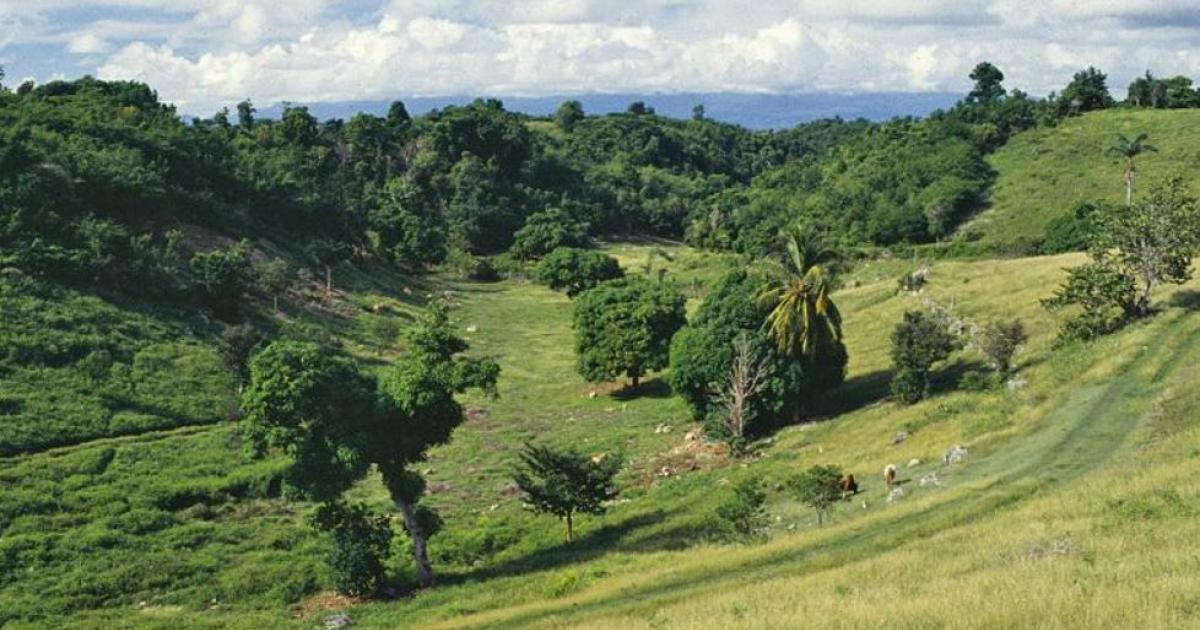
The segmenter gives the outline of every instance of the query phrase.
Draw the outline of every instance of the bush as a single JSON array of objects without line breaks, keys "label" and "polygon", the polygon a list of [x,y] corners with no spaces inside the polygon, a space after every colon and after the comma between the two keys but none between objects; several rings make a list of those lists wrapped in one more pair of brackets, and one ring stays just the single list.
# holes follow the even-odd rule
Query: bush
[{"label": "bush", "polygon": [[555,290],[564,290],[569,297],[573,297],[598,285],[603,282],[623,277],[624,273],[616,259],[598,252],[566,247],[561,247],[554,250],[537,265],[534,277],[538,283],[546,285]]},{"label": "bush", "polygon": [[354,596],[369,596],[379,592],[386,580],[385,562],[388,556],[392,533],[387,516],[373,515],[363,506],[349,506],[339,503],[326,503],[318,508],[313,518],[315,527],[330,534],[332,546],[328,560],[338,593]]},{"label": "bush", "polygon": [[764,538],[769,524],[769,518],[765,506],[766,496],[758,480],[753,478],[743,480],[734,486],[730,497],[716,509],[716,515],[719,520],[718,532],[723,538],[735,540],[750,541]]},{"label": "bush", "polygon": [[839,467],[828,465],[816,465],[794,477],[789,483],[790,487],[797,499],[806,505],[817,510],[819,524],[823,522],[830,507],[841,498],[841,490],[840,481],[843,473]]},{"label": "bush", "polygon": [[1019,320],[1014,319],[1009,321],[997,321],[991,322],[984,326],[975,338],[975,343],[978,349],[984,356],[990,367],[1003,377],[1010,372],[1012,359],[1016,352],[1028,339],[1023,323]]},{"label": "bush", "polygon": [[479,282],[494,282],[500,280],[500,273],[488,258],[474,255],[461,249],[454,248],[446,255],[446,266],[462,279]]},{"label": "bush", "polygon": [[1087,251],[1096,235],[1096,225],[1094,219],[1098,207],[1094,204],[1085,201],[1077,204],[1070,214],[1054,218],[1046,226],[1040,252],[1049,255],[1079,251]]},{"label": "bush", "polygon": [[229,315],[236,314],[238,307],[238,300],[250,285],[251,277],[249,270],[249,242],[244,240],[228,248],[212,250],[195,254],[190,260],[191,270],[207,304],[218,313]]},{"label": "bush", "polygon": [[977,392],[982,392],[992,390],[1000,384],[996,373],[980,370],[969,370],[960,377],[958,384],[959,389],[966,391]]},{"label": "bush", "polygon": [[891,391],[894,398],[903,403],[912,404],[925,398],[930,390],[929,373],[933,364],[944,359],[958,347],[958,340],[940,320],[922,311],[910,311],[905,313],[902,321],[895,329],[892,335],[892,358],[896,371],[891,383]]}]

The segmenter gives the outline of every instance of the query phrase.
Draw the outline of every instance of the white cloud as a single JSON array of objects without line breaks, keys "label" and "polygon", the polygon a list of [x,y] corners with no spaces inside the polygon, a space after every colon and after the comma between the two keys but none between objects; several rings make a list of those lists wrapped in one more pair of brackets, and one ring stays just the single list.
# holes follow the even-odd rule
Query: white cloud
[{"label": "white cloud", "polygon": [[[1115,91],[1148,68],[1160,74],[1200,74],[1200,0],[925,0],[795,0],[753,3],[746,0],[415,0],[292,0],[286,5],[270,0],[0,0],[0,26],[20,26],[7,42],[57,43],[68,53],[104,56],[97,69],[99,77],[144,79],[188,112],[204,113],[249,96],[258,102],[380,99],[406,95],[489,94],[533,95],[588,91],[761,91],[966,90],[970,67],[984,58],[1001,66],[1010,86],[1042,94],[1065,85],[1073,71],[1090,64],[1108,70]],[[122,8],[121,19],[70,22],[80,6]]]}]

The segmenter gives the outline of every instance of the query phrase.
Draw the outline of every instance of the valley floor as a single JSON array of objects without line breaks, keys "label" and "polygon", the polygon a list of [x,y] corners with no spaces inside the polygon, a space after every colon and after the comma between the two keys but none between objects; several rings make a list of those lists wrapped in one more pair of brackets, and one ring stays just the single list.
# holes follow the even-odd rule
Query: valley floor
[{"label": "valley floor", "polygon": [[[497,357],[503,369],[500,400],[472,399],[470,419],[424,470],[448,527],[432,544],[443,584],[409,598],[358,604],[318,594],[322,548],[305,526],[306,509],[257,489],[277,464],[240,459],[232,427],[221,424],[104,440],[0,461],[1,505],[9,511],[0,558],[41,558],[22,573],[0,573],[0,606],[11,626],[312,627],[334,612],[349,613],[356,627],[518,628],[961,628],[1200,627],[1200,389],[1200,282],[1161,291],[1159,316],[1099,342],[1056,350],[1050,347],[1057,321],[1039,306],[1076,256],[935,264],[925,293],[897,295],[895,279],[914,263],[876,260],[857,269],[838,293],[851,360],[848,382],[829,404],[831,416],[784,430],[759,445],[756,457],[734,462],[690,446],[684,435],[694,428],[682,403],[654,378],[635,396],[586,384],[574,374],[568,299],[531,283],[443,284],[460,304],[454,315],[476,353]],[[960,374],[980,366],[969,350],[941,366],[932,398],[908,408],[887,401],[889,333],[903,312],[931,299],[973,319],[1021,317],[1032,339],[1019,356],[1019,383],[999,391],[971,392],[955,387]],[[558,522],[525,513],[508,488],[514,452],[527,439],[627,455],[622,497],[605,516],[582,521],[580,541],[565,546]],[[771,540],[759,545],[719,545],[706,540],[706,525],[733,482],[746,477],[762,478],[770,490]],[[785,479],[811,464],[838,464],[864,482],[862,495],[837,507],[824,527],[782,490]],[[667,276],[696,296],[731,263],[719,256],[677,248]],[[905,498],[889,504],[879,473],[889,463],[900,465]],[[650,245],[614,245],[607,248],[632,270],[646,260]],[[386,510],[386,496],[377,485],[363,484],[355,497]],[[953,443],[969,448],[965,464],[944,466],[941,455]],[[355,301],[393,300],[385,288],[360,289]],[[374,353],[348,335],[362,359],[386,361],[389,351]],[[153,509],[132,497],[153,494]],[[893,447],[897,430],[909,437]]]}]

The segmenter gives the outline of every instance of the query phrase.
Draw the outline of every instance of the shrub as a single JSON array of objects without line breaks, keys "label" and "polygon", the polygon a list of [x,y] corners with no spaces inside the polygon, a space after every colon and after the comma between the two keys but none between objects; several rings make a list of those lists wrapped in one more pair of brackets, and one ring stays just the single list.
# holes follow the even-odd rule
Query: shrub
[{"label": "shrub", "polygon": [[388,556],[392,533],[387,516],[373,515],[363,506],[349,506],[339,503],[326,503],[318,508],[313,518],[314,526],[330,534],[332,546],[328,560],[338,592],[353,596],[368,596],[379,592],[386,580],[385,561]]},{"label": "shrub", "polygon": [[958,384],[959,389],[966,391],[977,392],[982,392],[990,390],[998,385],[998,381],[996,373],[980,370],[969,370],[960,377]]},{"label": "shrub", "polygon": [[244,240],[228,248],[212,250],[195,254],[190,260],[191,270],[207,304],[217,312],[228,315],[236,313],[238,300],[250,284],[249,263],[249,242]]},{"label": "shrub", "polygon": [[908,311],[893,332],[891,355],[896,371],[891,383],[891,391],[894,398],[901,402],[911,404],[919,401],[929,394],[929,373],[933,364],[944,359],[958,347],[958,340],[936,317],[921,311]]},{"label": "shrub", "polygon": [[1046,225],[1040,253],[1048,255],[1087,250],[1095,237],[1096,229],[1094,218],[1098,207],[1090,202],[1082,201],[1077,204],[1069,214],[1055,218]]},{"label": "shrub", "polygon": [[1016,352],[1028,339],[1023,323],[1019,320],[1014,319],[1009,321],[997,321],[991,322],[984,326],[975,337],[975,345],[984,356],[990,367],[1003,377],[1010,372],[1012,359]]},{"label": "shrub", "polygon": [[564,290],[569,297],[573,297],[598,285],[603,282],[623,277],[624,273],[616,259],[598,252],[566,247],[561,247],[554,250],[536,266],[535,277],[537,282],[548,286],[554,290]]},{"label": "shrub", "polygon": [[716,515],[719,520],[718,531],[723,538],[747,541],[764,539],[769,522],[769,518],[765,507],[766,495],[757,479],[745,479],[733,487],[731,496],[715,510]]},{"label": "shrub", "polygon": [[823,523],[829,508],[841,497],[840,481],[842,474],[840,467],[828,465],[815,465],[790,480],[789,485],[796,498],[801,502],[817,511],[819,524]]}]

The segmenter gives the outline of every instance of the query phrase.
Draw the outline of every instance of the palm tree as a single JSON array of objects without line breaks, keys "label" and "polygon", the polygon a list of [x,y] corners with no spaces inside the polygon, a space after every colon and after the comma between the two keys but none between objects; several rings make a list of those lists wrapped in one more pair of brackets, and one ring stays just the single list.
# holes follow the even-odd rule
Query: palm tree
[{"label": "palm tree", "polygon": [[1123,135],[1118,134],[1116,143],[1109,148],[1108,152],[1122,157],[1125,161],[1124,178],[1126,186],[1126,206],[1131,205],[1134,180],[1136,175],[1135,157],[1144,152],[1157,152],[1157,147],[1146,143],[1149,137],[1147,133],[1141,133],[1132,140]]},{"label": "palm tree", "polygon": [[825,265],[836,259],[836,253],[825,246],[821,239],[794,226],[785,232],[786,255],[775,270],[770,281],[759,294],[759,303],[771,309],[764,325],[769,331],[780,352],[795,358],[803,357],[811,359],[841,343],[842,338],[841,317],[837,307],[830,297],[832,276]]}]

